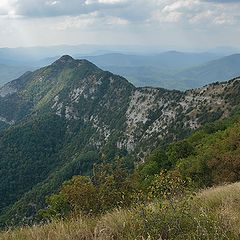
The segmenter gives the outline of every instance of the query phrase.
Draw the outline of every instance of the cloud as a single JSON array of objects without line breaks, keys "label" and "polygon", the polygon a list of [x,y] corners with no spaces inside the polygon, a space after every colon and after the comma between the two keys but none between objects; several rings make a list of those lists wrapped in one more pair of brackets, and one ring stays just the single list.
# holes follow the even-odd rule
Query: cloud
[{"label": "cloud", "polygon": [[221,3],[229,4],[236,3],[240,3],[240,0],[201,0],[207,2],[218,3],[223,4]]},{"label": "cloud", "polygon": [[87,0],[86,3],[87,4],[97,4],[95,3],[100,4],[113,4],[126,2],[128,1],[122,0]]},{"label": "cloud", "polygon": [[236,4],[237,1],[228,2],[228,4],[222,4],[228,1],[222,1],[221,5],[219,0],[217,5],[214,0],[210,1],[200,0],[188,0],[190,1],[182,0],[175,0],[163,1],[159,0],[159,8],[153,11],[152,15],[152,19],[161,23],[172,23],[179,24],[186,27],[191,27],[191,25],[195,25],[195,27],[206,28],[210,28],[219,25],[232,25],[240,23],[240,4]]},{"label": "cloud", "polygon": [[65,31],[71,29],[85,29],[85,30],[89,29],[93,30],[94,29],[98,30],[103,29],[103,27],[102,23],[104,23],[104,28],[111,28],[112,26],[116,27],[117,26],[123,26],[128,24],[128,21],[124,19],[118,18],[120,17],[104,16],[99,16],[97,17],[98,14],[99,13],[95,12],[88,15],[76,16],[67,16],[63,18],[65,19],[59,19],[51,25],[52,30],[56,30]]},{"label": "cloud", "polygon": [[116,24],[123,23],[141,24],[158,22],[163,23],[171,23],[198,24],[207,20],[211,24],[232,24],[239,21],[240,15],[239,10],[240,12],[240,1],[234,0],[167,0],[100,0],[71,0],[71,4],[68,0],[0,0],[0,15],[9,17],[10,18],[22,17],[29,18],[47,18],[63,16],[71,17],[79,22],[82,15],[86,23],[86,15],[89,15],[89,22],[93,22],[93,13],[96,20],[114,19],[116,20],[111,22]]},{"label": "cloud", "polygon": [[84,0],[71,0],[71,4],[69,4],[69,1],[61,0],[57,1],[49,0],[48,1],[44,0],[39,0],[35,1],[29,0],[19,0],[13,7],[15,10],[17,14],[29,17],[49,17],[65,15],[75,15],[84,14],[92,11],[91,7],[87,5],[86,4]]},{"label": "cloud", "polygon": [[118,8],[122,5],[127,3],[130,1],[122,0],[70,0],[72,1],[66,0],[0,0],[0,15],[8,15],[10,11],[14,12],[17,15],[28,17],[44,17],[67,16],[75,16],[83,14],[90,13],[96,11],[100,11],[105,9]]},{"label": "cloud", "polygon": [[[180,35],[184,44],[192,39],[197,42],[204,38],[208,44],[210,34],[212,39],[219,40],[223,39],[224,30],[226,32],[225,36],[236,36],[240,22],[240,1],[228,0],[140,0],[0,0],[0,18],[1,32],[7,32],[9,27],[14,29],[11,32],[11,39],[14,39],[14,33],[18,28],[18,32],[23,38],[26,33],[32,35],[32,41],[43,39],[50,42],[50,36],[54,39],[66,39],[71,36],[82,41],[88,37],[92,41],[96,41],[100,38],[109,41],[127,41],[164,42],[175,41]],[[7,36],[0,34],[0,45],[3,40],[7,43]],[[201,36],[196,37],[199,32],[201,32]]]},{"label": "cloud", "polygon": [[240,1],[234,0],[161,0],[88,0],[71,0],[71,4],[68,0],[0,0],[0,15],[10,18],[15,18],[19,17],[28,18],[54,18],[63,17],[62,22],[57,29],[78,28],[82,26],[95,28],[99,26],[98,21],[107,26],[112,25],[141,25],[152,24],[152,26],[166,23],[185,26],[196,25],[200,27],[209,27],[212,25],[231,25],[240,23]]}]

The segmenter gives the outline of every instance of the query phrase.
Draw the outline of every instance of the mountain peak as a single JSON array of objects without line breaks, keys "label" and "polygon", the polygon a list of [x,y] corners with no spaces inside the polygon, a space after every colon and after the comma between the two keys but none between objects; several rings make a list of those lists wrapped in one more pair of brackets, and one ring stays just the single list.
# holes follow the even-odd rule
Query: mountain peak
[{"label": "mountain peak", "polygon": [[75,58],[73,58],[69,55],[65,55],[61,56],[57,61],[56,59],[55,63],[70,63],[75,60],[73,59]]},{"label": "mountain peak", "polygon": [[90,68],[95,70],[99,68],[91,62],[87,61],[89,60],[83,59],[75,59],[69,55],[64,55],[62,56],[51,65],[56,66],[81,66],[82,64],[89,67]]}]

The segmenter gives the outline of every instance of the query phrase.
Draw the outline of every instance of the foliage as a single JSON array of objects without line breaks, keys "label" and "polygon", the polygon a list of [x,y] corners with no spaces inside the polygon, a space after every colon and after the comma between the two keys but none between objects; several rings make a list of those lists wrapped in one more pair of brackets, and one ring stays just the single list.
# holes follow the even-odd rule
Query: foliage
[{"label": "foliage", "polygon": [[61,194],[54,194],[52,195],[46,199],[46,201],[49,207],[48,209],[42,209],[38,211],[37,217],[40,219],[49,219],[53,217],[61,218],[63,217],[69,212],[70,208],[68,201],[65,195]]},{"label": "foliage", "polygon": [[10,229],[4,232],[0,232],[0,239],[7,240],[20,240],[18,239],[31,240],[35,239],[44,240],[49,238],[53,240],[84,239],[89,240],[93,239],[100,240],[108,240],[113,239],[120,240],[124,239],[128,240],[137,239],[160,239],[179,240],[184,239],[188,240],[197,239],[202,240],[209,239],[232,240],[238,240],[240,236],[240,207],[239,209],[240,183],[204,190],[196,194],[192,199],[188,199],[186,205],[183,205],[181,201],[174,201],[175,210],[172,208],[160,208],[158,204],[146,204],[143,208],[142,206],[129,209],[116,209],[101,216],[96,217],[79,215],[69,219],[59,220],[55,220],[49,223],[40,225],[28,226],[15,229]]},{"label": "foliage", "polygon": [[[81,213],[95,215],[111,210],[118,207],[125,207],[130,206],[133,198],[133,193],[136,189],[134,186],[133,178],[130,179],[128,171],[122,166],[122,159],[120,158],[115,166],[109,163],[96,165],[93,169],[92,177],[80,176],[75,176],[70,180],[65,182],[62,186],[58,194],[55,194],[46,199],[47,207],[46,209],[41,209],[38,213],[38,215],[45,219],[57,218],[66,216],[70,213]],[[62,204],[63,209],[60,208]]]},{"label": "foliage", "polygon": [[209,124],[194,133],[187,138],[181,141],[178,141],[164,147],[160,146],[153,151],[137,169],[140,179],[140,185],[142,189],[148,189],[154,180],[155,175],[164,170],[177,170],[183,178],[192,180],[195,185],[199,187],[211,186],[214,184],[219,184],[239,181],[240,179],[239,173],[240,165],[239,160],[240,152],[240,132],[239,115],[237,112],[232,118]]},{"label": "foliage", "polygon": [[72,211],[77,212],[82,211],[80,212],[86,213],[95,212],[98,206],[97,201],[98,197],[97,199],[96,191],[89,177],[79,176],[75,176],[70,180],[64,183],[62,187],[59,195],[65,197],[70,206]]},{"label": "foliage", "polygon": [[49,173],[59,165],[59,158],[56,153],[61,147],[64,140],[64,132],[65,126],[63,121],[55,116],[51,115],[49,116],[45,116],[39,119],[35,119],[31,124],[28,122],[18,127],[8,130],[5,135],[1,138],[0,151],[0,194],[1,198],[0,207],[0,211],[3,207],[7,206],[15,201],[24,193],[28,191],[36,184],[44,180]]},{"label": "foliage", "polygon": [[[50,195],[56,192],[60,187],[66,179],[70,179],[72,176],[77,175],[83,170],[87,172],[92,172],[88,169],[92,169],[92,164],[99,161],[99,155],[95,152],[87,152],[87,153],[76,155],[74,159],[71,159],[62,166],[60,166],[43,181],[28,192],[17,202],[5,209],[4,214],[0,217],[0,222],[2,226],[11,225],[20,225],[33,224],[36,220],[34,216],[40,208],[44,207],[45,197]],[[29,202],[32,204],[29,207]],[[86,165],[85,163],[89,163]],[[37,216],[37,220],[39,219]]]},{"label": "foliage", "polygon": [[183,179],[179,172],[175,171],[170,171],[166,172],[162,171],[159,174],[155,175],[154,179],[150,187],[150,192],[151,198],[156,199],[158,199],[158,201],[162,201],[166,200],[171,202],[180,198],[185,197],[190,193],[191,195],[191,180],[189,179]]},{"label": "foliage", "polygon": [[240,126],[238,121],[224,130],[214,133],[205,135],[200,142],[197,143],[195,147],[196,151],[196,154],[180,160],[177,165],[177,167],[184,176],[188,176],[201,185],[209,186],[213,184],[217,184],[233,182],[240,180],[239,171],[240,173],[240,164],[239,160],[240,148],[239,142],[240,136]]},{"label": "foliage", "polygon": [[185,158],[189,156],[194,154],[194,149],[192,145],[188,141],[184,140],[169,145],[167,149],[167,155],[169,160],[173,166],[175,165],[177,161],[183,158]]}]

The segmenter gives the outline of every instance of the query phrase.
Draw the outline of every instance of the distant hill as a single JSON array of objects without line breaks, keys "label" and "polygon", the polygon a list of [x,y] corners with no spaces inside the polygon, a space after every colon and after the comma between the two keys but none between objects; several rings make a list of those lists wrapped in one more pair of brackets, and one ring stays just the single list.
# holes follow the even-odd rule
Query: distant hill
[{"label": "distant hill", "polygon": [[192,53],[183,53],[172,51],[152,56],[142,56],[118,54],[109,54],[97,56],[87,56],[86,58],[91,61],[100,66],[104,69],[123,76],[127,78],[137,86],[146,86],[161,87],[169,89],[175,89],[184,90],[204,86],[204,85],[218,81],[222,81],[239,76],[240,76],[240,54],[236,54],[224,57],[218,58],[218,55],[207,53],[196,54]]},{"label": "distant hill", "polygon": [[212,83],[210,82],[222,81],[235,77],[240,76],[240,54],[236,54],[232,55],[215,60],[194,68],[185,70],[177,73],[174,75],[174,79],[179,79],[180,82],[188,88],[191,88],[200,87],[207,84]]},{"label": "distant hill", "polygon": [[188,53],[173,51],[164,52],[159,54],[153,55],[131,55],[116,53],[102,55],[94,56],[85,56],[86,59],[93,62],[98,65],[103,66],[108,66],[133,67],[148,66],[157,67],[160,69],[182,69],[187,68],[191,66],[196,66],[211,60],[216,59],[220,56],[219,55],[210,53]]},{"label": "distant hill", "polygon": [[0,64],[0,86],[12,80],[17,78],[27,71],[34,69],[32,68],[34,67],[22,66],[16,66],[10,65]]},{"label": "distant hill", "polygon": [[[170,51],[152,55],[140,55],[113,53],[91,56],[77,53],[82,49],[80,48],[62,47],[63,51],[76,51],[73,55],[77,58],[84,58],[94,63],[103,69],[125,77],[132,83],[138,87],[150,86],[153,87],[160,87],[168,89],[173,89],[184,90],[201,86],[219,80],[223,80],[238,76],[239,72],[237,67],[239,60],[237,54],[221,59],[222,55],[211,53],[187,53],[174,51]],[[0,49],[0,64],[2,64],[0,68],[0,85],[18,77],[26,71],[32,70],[49,64],[57,59],[61,51],[60,47],[53,48],[10,49]],[[235,61],[230,59],[235,57]]]},{"label": "distant hill", "polygon": [[[123,76],[127,78],[134,84],[137,86],[146,86],[161,87],[169,89],[187,89],[187,87],[177,79],[177,75],[175,76],[176,73],[184,69],[186,69],[201,65],[209,61],[219,58],[220,55],[209,53],[186,53],[174,51],[170,51],[154,55],[131,55],[115,53],[96,56],[85,56],[83,57],[104,69]],[[80,55],[76,55],[76,57],[80,57]]]},{"label": "distant hill", "polygon": [[[225,80],[239,76],[239,54],[235,54],[230,56],[225,56],[230,51],[221,51],[217,49],[213,51],[198,53],[171,51],[153,53],[152,49],[148,54],[146,49],[133,48],[120,46],[110,47],[105,46],[85,45],[73,46],[64,45],[60,46],[39,47],[25,48],[0,48],[0,85],[18,77],[26,71],[33,70],[40,67],[46,66],[64,54],[70,54],[76,58],[84,58],[92,62],[103,69],[125,77],[137,87],[151,86],[149,87],[160,87],[170,89],[184,90],[199,87],[216,81]],[[232,48],[230,52],[238,50]]]}]

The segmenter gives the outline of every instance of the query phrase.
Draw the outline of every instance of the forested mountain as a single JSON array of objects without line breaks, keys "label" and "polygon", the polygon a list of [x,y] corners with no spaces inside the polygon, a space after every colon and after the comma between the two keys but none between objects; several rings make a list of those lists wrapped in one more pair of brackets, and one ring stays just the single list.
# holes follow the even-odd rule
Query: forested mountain
[{"label": "forested mountain", "polygon": [[111,162],[117,156],[135,156],[133,161],[139,161],[157,146],[182,138],[205,123],[226,117],[238,106],[240,100],[239,95],[240,79],[236,78],[227,82],[213,84],[197,89],[185,91],[172,91],[159,88],[136,88],[124,78],[102,70],[87,60],[75,60],[69,56],[63,56],[52,64],[33,72],[29,72],[0,88],[0,197],[0,211],[2,223],[14,217],[16,221],[21,221],[23,216],[28,217],[41,205],[46,195],[56,190],[64,181],[74,175],[81,174],[88,174],[94,164],[101,159],[107,159]]}]

